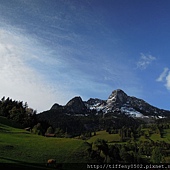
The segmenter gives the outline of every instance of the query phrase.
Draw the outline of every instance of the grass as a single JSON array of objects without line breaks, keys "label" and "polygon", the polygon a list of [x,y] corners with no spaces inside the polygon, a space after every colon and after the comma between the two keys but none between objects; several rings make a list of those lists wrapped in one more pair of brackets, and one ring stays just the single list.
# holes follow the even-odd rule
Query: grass
[{"label": "grass", "polygon": [[92,137],[87,141],[90,143],[91,143],[98,139],[103,139],[107,141],[109,143],[116,142],[120,142],[120,135],[118,134],[109,134],[108,132],[104,131],[100,131],[96,132],[96,135]]},{"label": "grass", "polygon": [[[169,143],[170,143],[170,129],[164,129],[163,133],[163,137],[159,136],[161,135],[156,133],[151,134],[151,136],[147,135],[150,137],[146,138],[143,136],[139,136],[141,137],[137,140],[142,141],[150,141],[151,140],[155,142],[163,141]],[[150,133],[146,133],[150,130],[149,128],[146,129],[146,128],[142,130],[146,132],[145,134],[149,134]]]},{"label": "grass", "polygon": [[[52,158],[57,160],[57,163],[85,163],[86,161],[86,157],[85,159],[84,152],[85,152],[87,147],[84,141],[75,139],[63,138],[50,138],[42,136],[39,136],[26,131],[23,129],[15,128],[7,125],[11,124],[6,120],[5,119],[0,117],[0,163],[18,163],[21,165],[30,165],[40,164],[44,166],[46,164],[47,160]],[[4,124],[2,123],[7,122]]]},{"label": "grass", "polygon": [[164,131],[163,138],[165,142],[170,143],[170,129],[164,129]]},{"label": "grass", "polygon": [[[164,129],[164,134],[162,139],[160,135],[161,134],[158,134],[154,133],[150,135],[152,136],[149,136],[149,132],[150,128],[144,128],[146,129],[141,129],[147,134],[148,134],[149,137],[147,138],[144,137],[146,136],[140,136],[138,139],[138,141],[151,141],[151,140],[155,142],[160,141],[164,141],[168,143],[170,143],[170,129]],[[104,131],[98,131],[97,133],[96,131],[96,136],[94,136],[87,140],[90,144],[91,143],[98,139],[103,139],[107,141],[107,142],[111,144],[114,143],[118,142],[121,143],[120,135],[118,134],[109,134],[108,132]],[[123,143],[125,143],[124,141]]]},{"label": "grass", "polygon": [[152,140],[156,142],[157,141],[166,141],[164,139],[160,137],[160,134],[152,134],[150,138]]}]

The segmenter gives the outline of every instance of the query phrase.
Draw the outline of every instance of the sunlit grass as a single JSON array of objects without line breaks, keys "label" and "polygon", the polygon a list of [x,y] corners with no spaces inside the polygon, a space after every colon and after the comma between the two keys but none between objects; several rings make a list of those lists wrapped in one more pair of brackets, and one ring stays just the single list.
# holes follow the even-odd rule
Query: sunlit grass
[{"label": "sunlit grass", "polygon": [[96,135],[90,138],[90,139],[87,141],[91,143],[98,139],[103,139],[107,141],[108,143],[115,142],[119,142],[120,140],[120,135],[118,134],[109,134],[108,132],[104,131],[99,131],[95,133],[97,134]]}]

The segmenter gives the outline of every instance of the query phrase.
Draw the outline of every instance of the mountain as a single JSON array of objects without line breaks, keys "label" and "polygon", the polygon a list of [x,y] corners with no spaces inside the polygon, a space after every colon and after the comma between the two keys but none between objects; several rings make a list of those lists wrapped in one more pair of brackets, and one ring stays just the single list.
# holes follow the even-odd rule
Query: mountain
[{"label": "mountain", "polygon": [[76,116],[80,114],[83,116],[88,112],[88,110],[85,104],[85,103],[80,96],[77,96],[75,97],[68,102],[65,106],[62,106],[57,103],[56,103],[52,106],[50,110],[56,111],[59,112],[63,112],[64,114],[71,115],[76,115]]},{"label": "mountain", "polygon": [[110,95],[107,100],[104,100],[95,98],[91,98],[84,102],[80,96],[75,97],[69,101],[66,105],[62,106],[56,103],[51,107],[51,109],[38,114],[37,117],[39,121],[45,121],[52,125],[55,128],[60,128],[64,130],[67,129],[67,132],[80,134],[79,133],[88,129],[105,129],[111,126],[118,127],[129,125],[127,126],[135,125],[139,123],[139,121],[153,121],[153,119],[157,120],[156,119],[170,116],[170,111],[164,110],[153,106],[141,99],[132,96],[128,96],[123,90],[119,89],[113,91]]},{"label": "mountain", "polygon": [[81,97],[75,97],[69,101],[64,107],[67,112],[74,114],[83,114],[87,113],[87,107],[86,107],[84,102],[83,102]]},{"label": "mountain", "polygon": [[91,99],[86,102],[86,105],[88,109],[95,109],[99,111],[100,110],[105,114],[112,112],[118,111],[118,110],[124,113],[132,115],[134,117],[153,116],[161,117],[164,116],[170,116],[170,111],[164,110],[153,106],[141,99],[134,97],[128,96],[123,90],[119,89],[113,91],[106,101],[98,99]]}]

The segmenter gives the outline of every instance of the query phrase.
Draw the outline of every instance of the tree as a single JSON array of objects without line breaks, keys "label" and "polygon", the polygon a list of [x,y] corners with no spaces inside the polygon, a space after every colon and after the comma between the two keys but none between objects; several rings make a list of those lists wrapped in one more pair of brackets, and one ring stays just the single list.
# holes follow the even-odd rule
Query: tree
[{"label": "tree", "polygon": [[103,163],[109,163],[110,159],[109,154],[108,156],[109,150],[109,149],[106,141],[102,139],[98,139],[93,143],[92,148],[92,149],[98,153],[98,155],[101,159],[99,160],[102,160]]},{"label": "tree", "polygon": [[14,107],[9,111],[10,117],[9,115],[10,119],[11,119],[17,122],[20,122],[21,116],[22,116],[20,112],[20,110],[15,107]]},{"label": "tree", "polygon": [[161,149],[159,147],[155,147],[152,152],[151,159],[152,163],[161,163],[162,162],[162,158]]},{"label": "tree", "polygon": [[0,115],[3,116],[8,117],[6,118],[11,119],[18,123],[19,123],[25,127],[32,127],[37,123],[36,120],[36,115],[35,117],[36,112],[32,109],[28,108],[27,102],[26,104],[25,102],[25,106],[22,101],[16,101],[9,98],[9,96],[6,100],[5,97],[3,97],[0,102]]},{"label": "tree", "polygon": [[28,107],[28,106],[27,102],[25,102],[24,107],[26,110]]},{"label": "tree", "polygon": [[64,137],[65,136],[64,131],[60,128],[56,128],[54,134],[55,132],[56,137]]},{"label": "tree", "polygon": [[43,133],[43,129],[41,123],[39,123],[33,127],[33,133],[40,135],[44,134]]},{"label": "tree", "polygon": [[54,132],[53,128],[51,126],[47,129],[46,133],[49,134],[53,134]]},{"label": "tree", "polygon": [[112,161],[112,163],[116,163],[120,161],[119,148],[117,145],[118,144],[114,145],[110,145],[109,148],[109,156],[111,157]]},{"label": "tree", "polygon": [[123,163],[134,163],[134,155],[133,151],[131,152],[127,152],[124,148],[124,146],[120,151],[120,156],[123,161],[125,162]]}]

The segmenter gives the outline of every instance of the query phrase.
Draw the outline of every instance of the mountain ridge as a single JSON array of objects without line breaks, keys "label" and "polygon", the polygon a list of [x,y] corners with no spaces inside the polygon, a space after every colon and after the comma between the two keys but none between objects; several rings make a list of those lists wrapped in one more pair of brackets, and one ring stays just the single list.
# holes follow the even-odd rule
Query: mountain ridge
[{"label": "mountain ridge", "polygon": [[96,98],[91,98],[87,101],[83,101],[81,97],[77,96],[71,99],[66,105],[62,106],[56,103],[51,107],[51,109],[38,114],[37,113],[37,118],[39,122],[46,122],[54,128],[58,128],[67,133],[73,136],[79,135],[88,131],[96,131],[104,129],[113,128],[117,128],[118,129],[124,126],[131,127],[138,127],[139,124],[153,122],[163,118],[170,117],[170,111],[166,110],[160,109],[151,105],[143,100],[132,96],[128,96],[123,90],[119,89],[112,91],[107,100],[104,100]]},{"label": "mountain ridge", "polygon": [[77,96],[73,98],[64,106],[62,106],[58,104],[54,104],[51,108],[51,109],[56,110],[59,108],[63,107],[63,111],[67,113],[68,114],[81,114],[85,115],[86,114],[90,114],[91,109],[92,110],[96,110],[96,112],[103,112],[104,115],[111,112],[115,112],[115,111],[119,110],[123,113],[132,114],[133,116],[138,115],[137,117],[148,116],[170,116],[170,111],[168,110],[161,109],[157,107],[153,106],[142,99],[140,99],[136,97],[127,95],[124,91],[120,89],[115,89],[117,90],[112,91],[107,100],[104,100],[96,98],[91,98],[87,101],[83,101],[81,97]]},{"label": "mountain ridge", "polygon": [[[112,91],[111,95],[110,95],[106,101],[106,103],[102,110],[105,114],[109,112],[113,112],[116,110],[120,109],[122,111],[120,112],[129,113],[133,113],[134,116],[135,112],[139,115],[140,114],[144,116],[170,116],[170,112],[169,110],[159,109],[159,108],[152,105],[143,100],[133,96],[128,96],[123,90],[119,89]],[[97,107],[99,108],[101,105]]]}]

